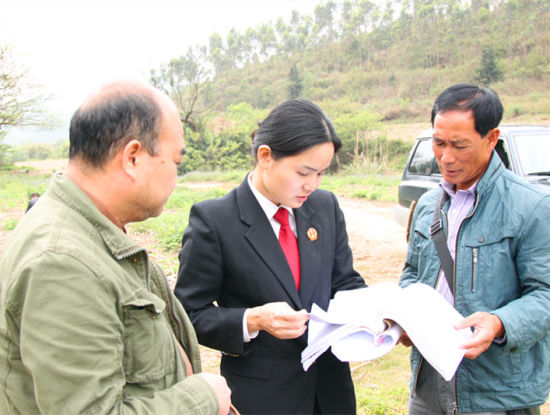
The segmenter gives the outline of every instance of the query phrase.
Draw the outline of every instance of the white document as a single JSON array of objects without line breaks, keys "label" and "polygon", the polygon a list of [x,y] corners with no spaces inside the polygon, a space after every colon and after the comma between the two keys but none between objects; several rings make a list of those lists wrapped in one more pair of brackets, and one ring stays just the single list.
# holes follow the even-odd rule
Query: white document
[{"label": "white document", "polygon": [[436,290],[424,284],[413,284],[403,289],[394,283],[384,282],[360,289],[338,292],[331,301],[326,312],[314,304],[310,314],[308,345],[302,353],[302,364],[306,371],[315,360],[331,346],[333,354],[342,361],[365,361],[375,359],[391,351],[400,338],[402,331],[405,331],[427,361],[449,382],[466,352],[458,347],[473,335],[470,329],[455,330],[453,326],[463,318]]}]

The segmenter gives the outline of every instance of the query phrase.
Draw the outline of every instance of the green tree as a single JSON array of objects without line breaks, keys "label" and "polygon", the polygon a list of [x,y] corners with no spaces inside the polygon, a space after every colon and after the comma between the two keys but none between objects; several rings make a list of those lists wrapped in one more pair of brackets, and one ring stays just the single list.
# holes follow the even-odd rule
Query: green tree
[{"label": "green tree", "polygon": [[276,51],[277,40],[274,28],[271,25],[263,23],[260,27],[256,34],[258,36],[260,44],[260,55],[263,59],[267,59],[271,57]]},{"label": "green tree", "polygon": [[49,126],[52,124],[47,121],[47,115],[43,108],[46,98],[40,91],[40,87],[33,83],[27,70],[16,62],[13,49],[8,45],[4,45],[0,44],[0,165],[6,162],[6,157],[8,150],[8,146],[3,141],[10,127],[36,127]]},{"label": "green tree", "polygon": [[216,33],[212,33],[209,38],[209,59],[213,66],[216,73],[222,73],[228,66],[227,60],[225,56],[224,49],[223,40],[221,36]]},{"label": "green tree", "polygon": [[291,68],[289,74],[288,97],[290,99],[294,99],[300,97],[303,90],[303,80],[299,73],[296,63]]},{"label": "green tree", "polygon": [[314,10],[315,22],[314,31],[315,35],[320,37],[326,39],[326,41],[331,42],[335,40],[336,31],[334,26],[335,22],[335,17],[336,3],[330,0],[325,3],[320,3],[316,6]]},{"label": "green tree", "polygon": [[226,38],[226,54],[228,57],[228,62],[230,62],[230,68],[232,69],[239,68],[244,59],[243,47],[244,43],[244,37],[233,27],[229,32]]},{"label": "green tree", "polygon": [[181,121],[193,131],[199,131],[197,116],[200,111],[197,107],[202,89],[206,87],[210,70],[208,66],[206,51],[206,47],[189,47],[187,53],[179,58],[172,59],[168,64],[162,65],[158,71],[153,68],[150,78],[153,85],[167,93],[174,100],[180,111],[180,115]]},{"label": "green tree", "polygon": [[477,75],[476,80],[482,84],[487,86],[493,83],[501,80],[503,76],[503,72],[499,67],[497,62],[496,51],[492,48],[485,48],[482,52],[482,57],[480,65],[477,71]]},{"label": "green tree", "polygon": [[208,121],[208,128],[200,134],[195,132],[186,132],[185,136],[187,153],[179,171],[183,173],[195,170],[207,170],[240,169],[250,167],[250,159],[249,155],[251,143],[251,134],[258,126],[257,122],[266,116],[266,111],[256,109],[247,103],[240,103],[229,106],[225,113],[216,116]]}]

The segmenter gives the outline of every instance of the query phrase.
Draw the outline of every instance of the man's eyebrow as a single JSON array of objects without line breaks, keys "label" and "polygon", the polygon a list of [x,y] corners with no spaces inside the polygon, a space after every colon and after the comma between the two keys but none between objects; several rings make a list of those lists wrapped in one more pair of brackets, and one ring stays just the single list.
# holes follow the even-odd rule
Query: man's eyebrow
[{"label": "man's eyebrow", "polygon": [[[456,139],[451,139],[447,140],[449,143],[454,144],[454,145],[463,143],[468,140],[460,138],[458,138]],[[433,140],[444,141],[442,138],[435,136],[432,137]]]},{"label": "man's eyebrow", "polygon": [[180,153],[183,157],[185,155],[187,151],[186,152],[186,148],[182,148],[180,151]]}]

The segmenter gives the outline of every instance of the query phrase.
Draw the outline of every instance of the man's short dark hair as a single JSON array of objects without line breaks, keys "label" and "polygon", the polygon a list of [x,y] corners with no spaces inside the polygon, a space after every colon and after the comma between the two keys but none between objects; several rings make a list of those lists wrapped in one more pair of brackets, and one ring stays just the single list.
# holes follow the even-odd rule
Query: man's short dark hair
[{"label": "man's short dark hair", "polygon": [[475,122],[475,130],[484,138],[489,131],[497,127],[502,119],[503,111],[503,106],[496,92],[488,88],[478,86],[469,84],[457,84],[448,88],[437,97],[432,108],[431,121],[433,127],[435,118],[438,113],[453,110],[473,111]]},{"label": "man's short dark hair", "polygon": [[158,150],[158,138],[161,122],[161,109],[153,94],[146,90],[134,89],[115,89],[102,94],[101,98],[80,107],[72,117],[70,127],[70,158],[77,156],[82,157],[83,161],[94,167],[101,167],[109,160],[126,144],[133,139],[140,141],[149,154],[156,155]]}]

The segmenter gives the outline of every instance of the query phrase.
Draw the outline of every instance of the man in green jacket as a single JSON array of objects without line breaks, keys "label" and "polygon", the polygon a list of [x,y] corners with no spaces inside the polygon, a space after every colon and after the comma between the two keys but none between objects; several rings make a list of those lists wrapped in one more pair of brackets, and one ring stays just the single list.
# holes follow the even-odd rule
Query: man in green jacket
[{"label": "man in green jacket", "polygon": [[105,86],[90,96],[74,114],[70,128],[70,161],[64,173],[56,175],[40,201],[21,221],[5,248],[0,264],[0,413],[5,414],[214,414],[227,415],[230,404],[230,391],[223,377],[201,372],[198,345],[194,331],[183,308],[174,297],[160,268],[148,258],[147,252],[128,237],[125,228],[126,224],[159,215],[176,184],[177,168],[184,154],[183,130],[176,107],[168,97],[150,86],[131,81],[121,81]]}]

